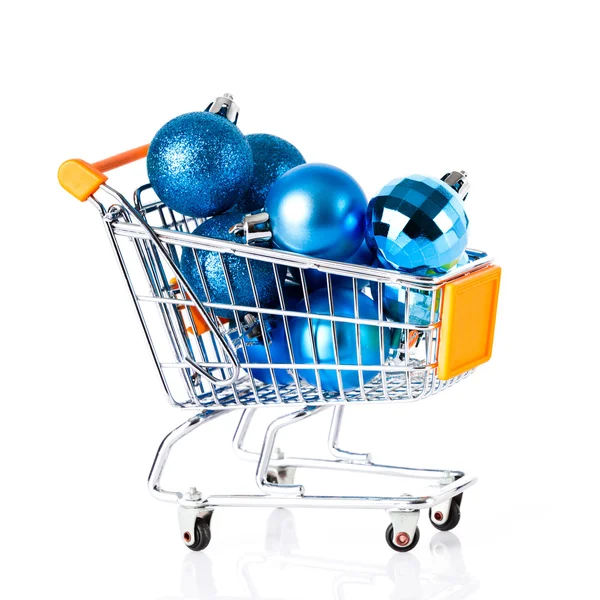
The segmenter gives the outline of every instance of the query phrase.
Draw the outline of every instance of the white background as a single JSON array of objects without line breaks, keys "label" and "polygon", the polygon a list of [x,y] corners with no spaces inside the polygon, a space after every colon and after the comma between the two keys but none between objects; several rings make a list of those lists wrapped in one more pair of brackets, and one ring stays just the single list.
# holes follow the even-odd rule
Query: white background
[{"label": "white background", "polygon": [[[594,2],[348,2],[304,2],[18,2],[2,4],[0,45],[2,72],[0,145],[2,182],[2,357],[0,595],[7,598],[464,598],[598,597],[597,293],[590,287],[598,267],[599,169],[598,18]],[[180,113],[203,109],[213,96],[231,91],[241,108],[240,127],[244,133],[267,132],[291,140],[309,161],[336,164],[357,178],[370,198],[390,179],[415,172],[433,175],[466,168],[473,185],[468,201],[472,247],[488,250],[504,268],[494,359],[463,384],[416,405],[352,409],[342,436],[345,447],[372,451],[376,460],[477,471],[481,481],[464,496],[462,522],[454,533],[438,536],[423,518],[421,543],[411,555],[392,554],[382,536],[389,520],[383,511],[296,510],[272,515],[269,509],[218,511],[213,520],[213,542],[205,554],[189,553],[178,538],[175,508],[152,500],[144,482],[159,440],[185,417],[164,402],[140,328],[96,212],[68,196],[57,184],[56,169],[65,158],[79,157],[93,161],[149,141],[160,125]],[[176,449],[165,482],[183,488],[193,484],[206,493],[253,491],[252,467],[235,461],[228,445],[236,415],[227,415]],[[384,488],[371,478],[349,480],[298,473],[310,492],[348,491],[368,493]],[[284,435],[283,446],[321,452],[328,423],[319,416]],[[143,182],[143,168],[111,178],[126,193]],[[387,492],[407,492],[389,481]]]}]

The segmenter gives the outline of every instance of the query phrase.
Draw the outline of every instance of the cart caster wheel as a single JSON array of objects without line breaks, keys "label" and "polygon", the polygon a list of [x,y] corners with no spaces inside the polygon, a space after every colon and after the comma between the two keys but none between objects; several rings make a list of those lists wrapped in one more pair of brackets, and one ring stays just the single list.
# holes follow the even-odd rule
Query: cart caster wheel
[{"label": "cart caster wheel", "polygon": [[440,531],[449,531],[455,528],[459,524],[461,515],[460,508],[462,498],[462,494],[460,494],[451,500],[450,504],[449,515],[446,521],[442,523],[436,522],[436,508],[430,509],[429,514],[430,521],[434,527]]},{"label": "cart caster wheel", "polygon": [[211,540],[211,531],[209,522],[203,518],[198,517],[195,522],[194,529],[194,540],[192,541],[190,533],[186,531],[183,535],[183,540],[189,550],[196,551],[202,551],[208,546]]},{"label": "cart caster wheel", "polygon": [[394,539],[394,531],[393,526],[391,523],[386,530],[386,540],[390,548],[398,552],[407,552],[415,548],[420,538],[420,532],[418,526],[411,541],[407,534],[399,533],[397,537],[399,538],[396,542]]}]

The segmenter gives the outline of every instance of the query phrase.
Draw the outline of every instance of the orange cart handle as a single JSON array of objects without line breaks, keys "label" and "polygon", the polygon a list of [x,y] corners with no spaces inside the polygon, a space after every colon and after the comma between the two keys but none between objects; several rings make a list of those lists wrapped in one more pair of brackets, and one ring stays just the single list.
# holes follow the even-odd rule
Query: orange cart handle
[{"label": "orange cart handle", "polygon": [[85,201],[92,195],[97,192],[100,186],[107,181],[106,172],[136,161],[146,157],[148,152],[149,144],[129,150],[108,158],[91,164],[81,159],[71,159],[66,161],[59,167],[58,178],[60,185],[68,192],[81,201]]}]

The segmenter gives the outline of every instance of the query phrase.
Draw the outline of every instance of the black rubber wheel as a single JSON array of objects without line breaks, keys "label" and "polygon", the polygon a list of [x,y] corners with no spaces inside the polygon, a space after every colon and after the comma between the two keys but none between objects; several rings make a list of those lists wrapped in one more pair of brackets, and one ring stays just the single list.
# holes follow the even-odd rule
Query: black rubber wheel
[{"label": "black rubber wheel", "polygon": [[460,506],[462,499],[462,494],[460,494],[453,498],[450,505],[450,513],[447,520],[441,524],[436,523],[433,518],[435,507],[429,511],[429,517],[432,524],[438,531],[449,531],[455,528],[459,524],[461,516]]},{"label": "black rubber wheel", "polygon": [[192,544],[188,544],[184,536],[184,541],[188,549],[195,551],[202,551],[208,546],[211,540],[211,534],[210,523],[205,518],[197,518],[194,527],[194,541]]},{"label": "black rubber wheel", "polygon": [[388,544],[394,551],[399,552],[407,552],[415,548],[420,538],[420,532],[418,526],[416,529],[413,538],[408,545],[404,546],[398,546],[394,541],[394,535],[393,526],[391,523],[386,530],[385,538]]}]

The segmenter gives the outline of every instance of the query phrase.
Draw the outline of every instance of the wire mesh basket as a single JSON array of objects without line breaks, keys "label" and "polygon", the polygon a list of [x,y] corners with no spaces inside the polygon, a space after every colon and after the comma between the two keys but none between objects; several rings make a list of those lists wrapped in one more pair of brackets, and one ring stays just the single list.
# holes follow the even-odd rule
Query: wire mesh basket
[{"label": "wire mesh basket", "polygon": [[[172,403],[184,407],[232,407],[261,405],[415,401],[439,392],[468,376],[472,368],[445,380],[438,377],[439,344],[444,288],[447,283],[489,265],[491,260],[485,253],[468,250],[469,263],[442,277],[415,277],[381,269],[315,259],[292,253],[198,236],[191,233],[202,221],[176,213],[158,200],[147,183],[135,191],[132,210],[128,210],[122,196],[107,186],[103,186],[108,193],[121,201],[106,212],[105,219],[167,394]],[[198,254],[208,250],[219,258],[229,294],[229,303],[211,302],[209,287]],[[311,312],[306,274],[309,270],[323,272],[330,309],[329,314]],[[296,362],[289,326],[297,319],[303,319],[312,338],[313,361]],[[272,268],[277,287],[277,301],[267,306],[261,305],[254,271],[267,264]],[[179,268],[184,247],[193,250],[202,287],[199,294],[205,301],[199,304]],[[230,265],[224,260],[227,255],[237,256],[235,277],[240,277],[240,266],[255,301],[247,305],[237,304]],[[290,362],[276,362],[269,351],[268,339],[273,322],[282,326]],[[317,352],[314,332],[317,327],[332,327],[333,360],[321,361]],[[392,321],[384,316],[385,285],[393,290],[405,307],[403,319]],[[372,343],[374,327],[379,333],[378,364],[361,364],[361,346],[367,332]],[[345,288],[352,296],[355,314],[339,316],[333,304],[334,288]],[[291,307],[284,291],[287,278],[295,268],[301,305]],[[377,318],[360,318],[358,295],[363,293],[377,302]],[[337,342],[344,336],[350,336],[356,348],[353,362],[341,361]],[[261,343],[265,349],[265,359],[258,363],[250,359],[249,346]],[[229,319],[219,318],[214,311],[227,312]],[[201,304],[208,316],[208,322],[199,311]],[[348,389],[347,378],[357,384]],[[151,238],[145,225],[157,234]],[[212,381],[201,374],[207,372],[213,376]],[[307,382],[306,373],[311,373],[312,384]],[[251,375],[259,370],[261,380]]]}]

